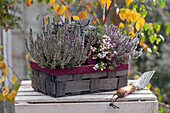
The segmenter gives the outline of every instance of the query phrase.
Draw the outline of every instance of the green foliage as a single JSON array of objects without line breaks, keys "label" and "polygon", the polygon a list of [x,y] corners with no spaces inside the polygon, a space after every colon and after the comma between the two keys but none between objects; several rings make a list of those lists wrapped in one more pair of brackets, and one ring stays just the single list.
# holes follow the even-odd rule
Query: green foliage
[{"label": "green foliage", "polygon": [[38,3],[40,3],[44,0],[38,0]]},{"label": "green foliage", "polygon": [[4,59],[4,58],[1,54],[0,56],[0,61],[3,61]]},{"label": "green foliage", "polygon": [[14,90],[18,91],[18,90],[20,86],[20,84],[15,84],[14,86]]},{"label": "green foliage", "polygon": [[112,66],[107,67],[111,70],[113,70],[115,68]]},{"label": "green foliage", "polygon": [[93,7],[97,8],[98,4],[98,2],[97,1],[93,1],[92,3]]},{"label": "green foliage", "polygon": [[30,79],[32,79],[32,74],[30,62],[30,59],[28,59],[28,70]]},{"label": "green foliage", "polygon": [[163,8],[165,5],[165,0],[158,0],[158,2],[161,8]]},{"label": "green foliage", "polygon": [[158,113],[164,113],[164,108],[163,107],[159,107],[158,109]]},{"label": "green foliage", "polygon": [[166,35],[168,35],[169,37],[170,29],[170,23],[166,23],[165,25],[166,29]]},{"label": "green foliage", "polygon": [[141,5],[140,8],[140,13],[142,17],[145,17],[147,14],[147,12],[144,5]]},{"label": "green foliage", "polygon": [[49,1],[50,0],[44,0],[47,5],[48,5]]},{"label": "green foliage", "polygon": [[158,96],[158,101],[161,101],[162,97],[160,93],[160,89],[159,88],[155,88],[154,90],[156,95]]},{"label": "green foliage", "polygon": [[20,22],[21,20],[20,16],[16,16],[21,13],[20,7],[19,9],[17,5],[15,5],[16,3],[16,1],[4,0],[0,0],[0,15],[1,13],[0,20],[0,26],[5,27],[3,28],[7,31],[8,29],[21,28],[20,26]]}]

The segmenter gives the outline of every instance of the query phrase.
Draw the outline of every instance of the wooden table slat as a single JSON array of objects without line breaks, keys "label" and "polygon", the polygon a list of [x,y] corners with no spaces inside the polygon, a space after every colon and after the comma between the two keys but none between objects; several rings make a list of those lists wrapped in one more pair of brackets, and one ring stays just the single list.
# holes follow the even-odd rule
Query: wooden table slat
[{"label": "wooden table slat", "polygon": [[[42,96],[40,95],[44,96],[45,95],[40,92],[30,91],[31,92],[20,91],[20,93],[19,91],[17,95],[19,96],[23,96],[28,95],[26,96],[30,95],[30,96],[32,95],[35,96],[33,95],[38,96]],[[116,93],[116,91],[110,91],[108,92],[103,92],[88,94],[91,95],[112,95]],[[130,94],[151,94],[153,93],[149,90],[138,90],[140,91],[135,91]],[[86,95],[87,95],[87,94],[86,93]]]},{"label": "wooden table slat", "polygon": [[[137,90],[135,91],[123,98],[119,98],[114,104],[121,108],[119,109],[113,109],[113,108],[109,106],[110,100],[111,102],[112,95],[116,93],[116,91],[112,91],[93,93],[89,94],[79,95],[60,97],[56,97],[58,98],[51,97],[40,92],[35,92],[31,86],[31,82],[32,81],[28,80],[26,81],[22,81],[21,86],[16,97],[15,102],[16,100],[15,107],[15,112],[18,113],[48,113],[96,113],[147,113],[157,113],[158,111],[158,102],[156,97],[151,91],[146,88],[145,88],[141,90]],[[133,80],[129,80],[128,83],[132,83],[135,81]]]},{"label": "wooden table slat", "polygon": [[118,105],[120,109],[115,109],[109,106],[109,102],[102,102],[84,103],[57,103],[49,104],[51,103],[45,104],[26,104],[20,103],[22,104],[17,104],[16,107],[15,112],[18,113],[54,113],[158,113],[158,103],[155,99],[155,101],[151,101],[139,102],[135,101],[127,102],[116,102],[115,104],[117,107]]},{"label": "wooden table slat", "polygon": [[[107,102],[111,100],[112,95],[94,95],[96,96],[92,95],[78,95],[74,96],[63,97],[57,98],[53,98],[49,96],[17,96],[16,98],[16,102],[22,101],[29,102],[33,101],[34,102],[95,102],[99,101],[97,102],[103,101]],[[136,100],[136,101],[140,100],[144,100],[151,101],[156,100],[156,97],[152,94],[145,94],[147,95],[142,94],[142,95],[131,94],[129,95],[124,98],[121,98],[117,100],[120,101],[127,101]]]}]

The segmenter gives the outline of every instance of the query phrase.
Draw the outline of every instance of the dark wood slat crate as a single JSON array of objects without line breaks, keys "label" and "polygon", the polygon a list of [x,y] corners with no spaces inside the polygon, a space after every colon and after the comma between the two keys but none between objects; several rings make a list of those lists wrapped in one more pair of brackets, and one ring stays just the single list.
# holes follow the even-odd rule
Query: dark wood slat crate
[{"label": "dark wood slat crate", "polygon": [[117,70],[105,72],[101,72],[85,73],[73,74],[61,75],[57,75],[59,76],[52,75],[46,72],[43,72],[43,69],[38,68],[34,69],[36,68],[34,66],[30,66],[32,67],[32,87],[33,87],[35,91],[39,91],[54,97],[69,95],[79,94],[83,94],[95,92],[104,91],[115,90],[123,86],[125,86],[127,85],[128,75],[128,68],[129,67],[125,66],[127,69],[123,68],[122,69],[122,70],[117,69]]}]

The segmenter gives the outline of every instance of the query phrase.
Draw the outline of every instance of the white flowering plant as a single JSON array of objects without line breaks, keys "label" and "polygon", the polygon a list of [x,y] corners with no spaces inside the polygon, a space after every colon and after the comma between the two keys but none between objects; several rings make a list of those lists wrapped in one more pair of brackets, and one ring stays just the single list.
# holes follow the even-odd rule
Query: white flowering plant
[{"label": "white flowering plant", "polygon": [[95,45],[91,46],[91,50],[94,54],[92,58],[96,60],[96,63],[94,67],[93,67],[95,70],[100,69],[101,71],[107,68],[105,67],[107,67],[110,69],[114,69],[114,67],[121,65],[119,64],[124,64],[129,62],[132,59],[134,59],[141,55],[143,48],[141,48],[138,52],[137,47],[139,43],[139,38],[136,36],[138,36],[140,31],[138,31],[134,37],[131,37],[131,33],[130,35],[125,34],[127,33],[122,33],[118,27],[114,27],[113,25],[108,26],[110,27],[104,26],[103,26],[101,31],[97,38],[98,38],[97,42]]}]

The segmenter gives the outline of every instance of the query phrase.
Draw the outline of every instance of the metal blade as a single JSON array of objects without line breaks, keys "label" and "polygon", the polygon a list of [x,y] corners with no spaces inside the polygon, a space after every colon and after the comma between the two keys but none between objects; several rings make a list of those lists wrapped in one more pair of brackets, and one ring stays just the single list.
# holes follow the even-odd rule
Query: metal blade
[{"label": "metal blade", "polygon": [[149,82],[153,75],[154,75],[155,71],[149,71],[144,73],[136,80],[137,81],[133,84],[135,85],[137,89],[141,89],[146,87],[146,86]]}]

